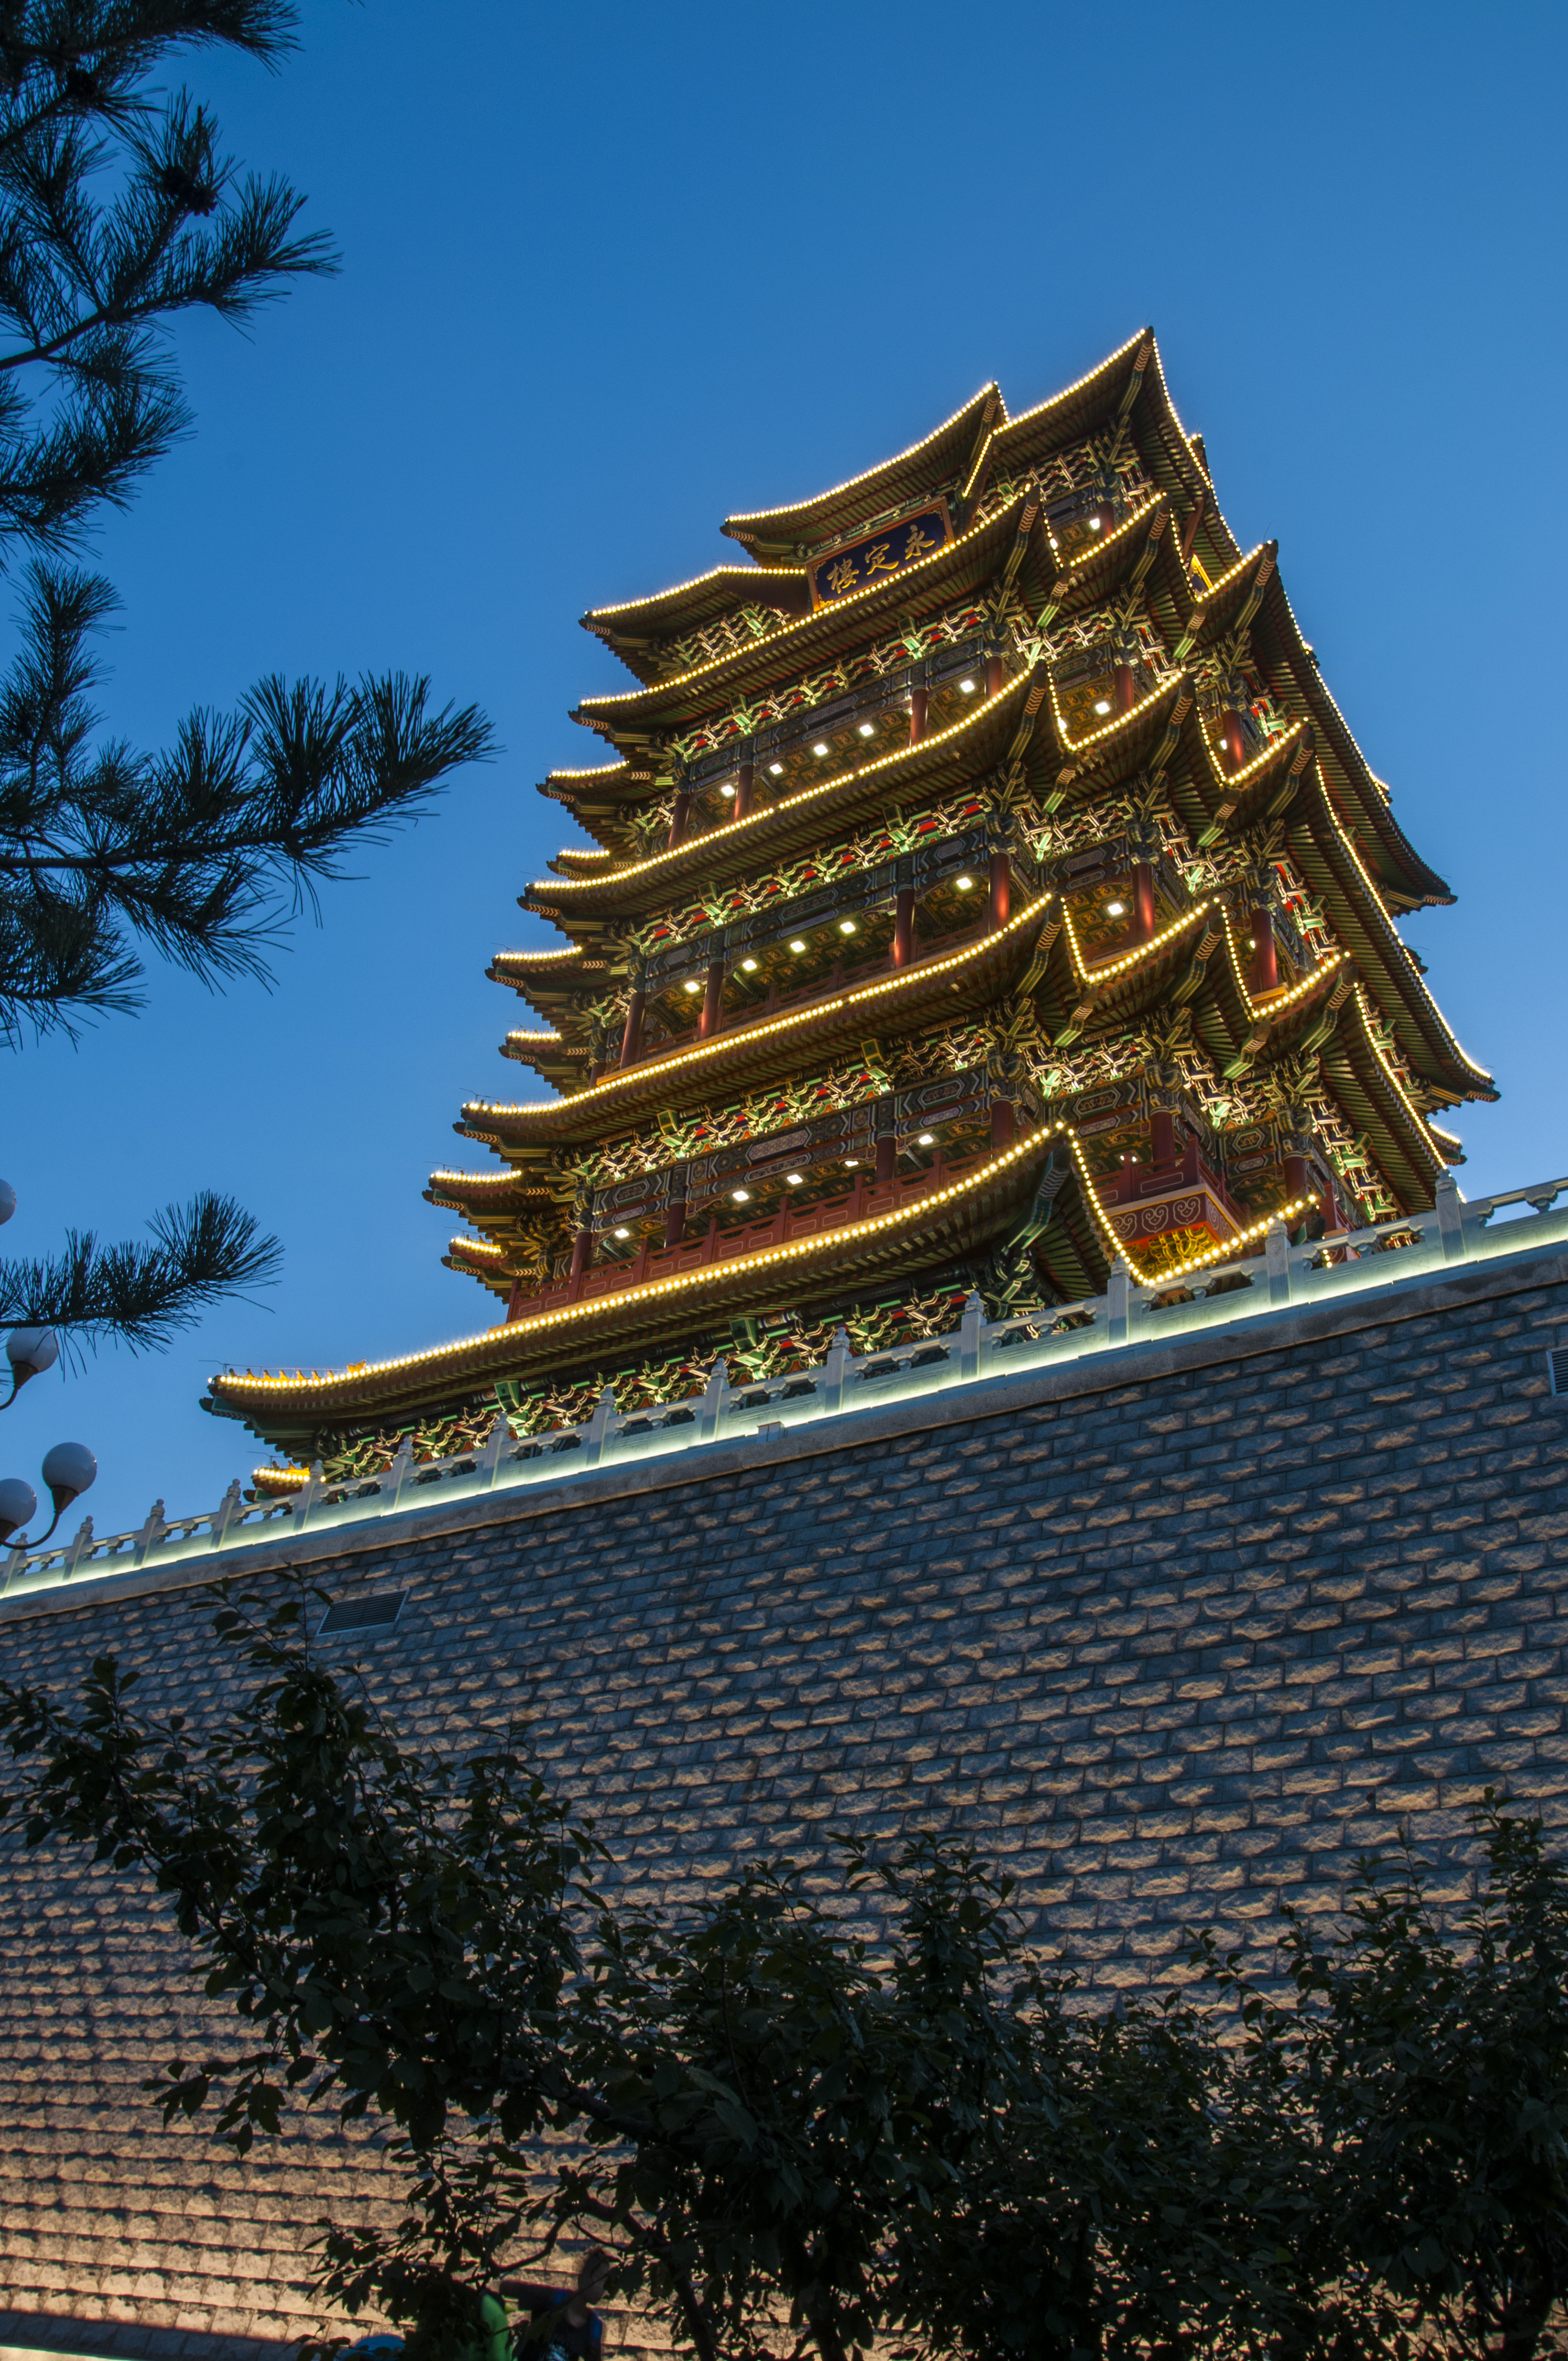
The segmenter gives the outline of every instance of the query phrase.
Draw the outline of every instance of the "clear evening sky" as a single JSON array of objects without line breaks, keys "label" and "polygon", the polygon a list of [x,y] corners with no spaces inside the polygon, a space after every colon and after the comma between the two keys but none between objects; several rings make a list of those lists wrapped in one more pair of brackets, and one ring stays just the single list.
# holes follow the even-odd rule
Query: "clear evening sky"
[{"label": "clear evening sky", "polygon": [[343,276],[298,290],[244,338],[205,321],[181,332],[198,429],[96,546],[125,602],[106,702],[113,729],[154,744],[192,702],[229,704],[261,673],[408,666],[490,713],[506,751],[323,899],[322,922],[295,928],[272,992],[153,973],[148,1013],[13,1056],[1,1167],[22,1198],[0,1246],[45,1252],[68,1222],[118,1236],[201,1183],[232,1191],[285,1241],[282,1284],[223,1308],[161,1357],[106,1351],[82,1375],[38,1379],[1,1426],[0,1473],[27,1477],[56,1438],[88,1441],[103,1468],[91,1507],[100,1533],[206,1506],[267,1453],[196,1405],[214,1367],[326,1367],[418,1347],[494,1323],[496,1301],[439,1262],[454,1220],[421,1199],[432,1166],[488,1161],[450,1127],[466,1096],[532,1097],[543,1086],[496,1052],[521,1005],[482,974],[494,950],[541,938],[514,896],[572,832],[532,786],[550,766],[602,759],[565,713],[583,693],[630,684],[576,619],[733,556],[721,516],[813,494],[916,440],[992,376],[1015,412],[1051,395],[1152,321],[1183,422],[1203,431],[1222,503],[1244,546],[1272,536],[1302,627],[1409,835],[1461,897],[1405,927],[1464,1047],[1498,1075],[1501,1104],[1460,1111],[1470,1196],[1568,1168],[1563,1082],[1563,148],[1568,15],[1561,5],[938,5],[927,0],[546,10],[490,0],[305,0],[303,49],[279,75],[194,57],[188,74],[248,164],[287,171],[342,247]]}]

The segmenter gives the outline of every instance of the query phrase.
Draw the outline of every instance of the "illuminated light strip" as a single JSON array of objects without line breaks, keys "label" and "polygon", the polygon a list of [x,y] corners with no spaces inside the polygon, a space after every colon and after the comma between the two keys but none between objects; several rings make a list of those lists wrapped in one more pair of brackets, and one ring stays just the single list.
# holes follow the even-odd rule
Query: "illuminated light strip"
[{"label": "illuminated light strip", "polygon": [[[1065,578],[1064,596],[1103,558],[1104,553],[1113,547],[1120,538],[1129,533],[1155,510],[1167,504],[1168,497],[1163,490],[1157,490],[1150,499],[1095,544],[1085,557],[1069,568]],[[1047,523],[1047,530],[1054,554],[1060,547]]]},{"label": "illuminated light strip", "polygon": [[553,769],[547,775],[547,780],[604,778],[613,773],[630,770],[630,764],[625,757],[620,757],[608,763],[580,768]]},{"label": "illuminated light strip", "polygon": [[1318,985],[1333,968],[1343,963],[1349,955],[1342,950],[1324,959],[1293,986],[1279,989],[1261,1001],[1254,1000],[1245,978],[1229,912],[1222,904],[1221,912],[1236,983],[1249,1016],[1272,1018]]},{"label": "illuminated light strip", "polygon": [[[1355,997],[1365,1036],[1388,1082],[1415,1125],[1424,1145],[1432,1148],[1424,1115],[1412,1102],[1398,1077],[1387,1060],[1369,1022],[1368,1014],[1368,997],[1365,986],[1357,984]],[[1442,1160],[1440,1156],[1437,1159],[1441,1167]]]},{"label": "illuminated light strip", "polygon": [[[618,885],[703,848],[712,849],[718,839],[726,845],[736,841],[741,831],[762,825],[779,814],[793,811],[804,804],[873,778],[876,774],[916,755],[926,754],[975,727],[991,709],[1029,682],[1040,664],[1037,658],[993,696],[987,696],[944,729],[894,749],[869,763],[815,784],[750,812],[743,819],[725,822],[675,848],[668,848],[616,872],[612,877],[577,880],[554,878],[531,883],[527,891],[543,896],[573,890],[601,890],[607,884]],[[573,954],[554,952],[545,956],[560,959]]]},{"label": "illuminated light strip", "polygon": [[793,621],[752,646],[731,650],[667,681],[632,690],[583,699],[579,709],[585,716],[598,716],[621,704],[658,698],[685,688],[690,684],[765,645],[770,657],[783,651],[793,631],[805,630],[822,621],[825,615],[836,620],[867,598],[880,597],[892,584],[905,585],[917,574],[947,561],[970,541],[994,531],[1014,507],[1022,507],[1035,496],[1020,492],[1007,507],[992,517],[973,525],[910,566],[903,568],[885,581],[874,579],[845,597]]},{"label": "illuminated light strip", "polygon": [[1004,431],[1004,426],[990,428],[973,467],[960,489],[959,497],[960,501],[967,500],[973,486],[980,478],[998,434]]},{"label": "illuminated light strip", "polygon": [[1056,896],[1048,892],[1014,916],[1006,924],[938,961],[917,965],[781,1017],[696,1042],[667,1060],[650,1060],[603,1078],[570,1097],[522,1105],[481,1102],[465,1104],[463,1116],[520,1116],[581,1108],[589,1097],[630,1086],[654,1073],[660,1078],[696,1060],[738,1045],[748,1047],[753,1042],[883,994],[913,986],[971,961],[1045,913]]},{"label": "illuminated light strip", "polygon": [[532,1032],[525,1030],[511,1030],[506,1036],[507,1041],[546,1046],[560,1043],[563,1038],[556,1032]]},{"label": "illuminated light strip", "polygon": [[1234,773],[1223,772],[1215,758],[1213,744],[1204,730],[1200,732],[1217,783],[1227,790],[1245,785],[1285,748],[1297,741],[1309,725],[1304,719],[1297,719],[1288,731],[1270,741],[1260,754]]},{"label": "illuminated light strip", "polygon": [[[1266,555],[1266,544],[1255,544],[1252,550],[1245,554],[1212,583],[1208,590],[1200,594],[1195,600],[1195,607],[1204,607],[1216,597],[1245,569]],[[1277,564],[1275,560],[1273,567],[1274,576],[1277,576]]]},{"label": "illuminated light strip", "polygon": [[1145,327],[1095,367],[1068,387],[1047,398],[1007,423],[1003,432],[1013,434],[1054,407],[1069,401],[1098,377],[1112,369],[1118,361],[1146,341],[1153,343],[1152,331]]},{"label": "illuminated light strip", "polygon": [[[1328,707],[1342,729],[1355,758],[1368,777],[1391,802],[1391,791],[1372,773],[1362,750],[1343,712],[1313,659],[1313,652],[1301,631],[1277,568],[1271,587],[1277,586],[1291,627],[1309,663],[1311,680],[1315,682]],[[1310,704],[1310,695],[1298,688],[1305,701]]]},{"label": "illuminated light strip", "polygon": [[515,1171],[474,1173],[442,1168],[431,1172],[430,1185],[458,1183],[472,1187],[510,1188],[519,1177]]},{"label": "illuminated light strip", "polygon": [[610,850],[601,847],[588,848],[568,847],[560,849],[555,858],[581,861],[593,860],[609,860],[614,857]]},{"label": "illuminated light strip", "polygon": [[1362,861],[1354,844],[1340,824],[1329,800],[1319,765],[1320,783],[1331,824],[1365,886],[1390,938],[1404,956],[1408,972],[1405,980],[1425,1003],[1464,1064],[1490,1086],[1494,1079],[1490,1072],[1473,1060],[1462,1047],[1413,961],[1409,949],[1399,935],[1379,891]]},{"label": "illuminated light strip", "polygon": [[[1301,1199],[1289,1202],[1270,1215],[1235,1234],[1234,1237],[1190,1261],[1145,1279],[1140,1277],[1140,1284],[1157,1292],[1182,1277],[1213,1264],[1235,1259],[1238,1248],[1265,1235],[1275,1219],[1287,1225],[1320,1201],[1318,1192],[1310,1191]],[[1131,1263],[1123,1246],[1124,1259],[1129,1259],[1129,1268],[1136,1276],[1136,1267]]]},{"label": "illuminated light strip", "polygon": [[1186,929],[1213,906],[1212,899],[1205,899],[1155,936],[1115,961],[1090,968],[1083,960],[1069,911],[1064,904],[1063,915],[1072,957],[1081,983],[1095,984],[1106,981],[1140,963]]},{"label": "illuminated light strip", "polygon": [[[1182,675],[1179,674],[1157,686],[1130,708],[1099,729],[1076,741],[1069,737],[1057,697],[1054,681],[1050,684],[1051,698],[1058,736],[1064,752],[1077,759],[1081,758],[1085,751],[1113,737],[1159,698],[1167,697]],[[1109,668],[1114,668],[1115,660],[1113,654]]]},{"label": "illuminated light strip", "polygon": [[768,567],[754,564],[749,566],[720,565],[697,577],[646,597],[589,609],[585,620],[590,624],[608,617],[642,608],[655,606],[724,577],[731,577],[744,587],[761,582],[786,580],[805,584],[809,577],[807,567]]},{"label": "illuminated light strip", "polygon": [[[559,963],[584,957],[583,947],[575,945],[564,950],[500,951],[494,954],[491,964],[498,965],[506,962],[536,964]],[[600,881],[563,881],[582,884]]]},{"label": "illuminated light strip", "polygon": [[466,1256],[488,1257],[498,1260],[504,1259],[505,1249],[493,1244],[460,1237],[453,1237],[449,1242],[449,1252]]},{"label": "illuminated light strip", "polygon": [[[799,1260],[820,1249],[869,1238],[976,1191],[1067,1128],[1059,1124],[1033,1133],[959,1180],[909,1204],[838,1228],[665,1277],[538,1314],[528,1320],[503,1323],[453,1345],[311,1378],[267,1376],[227,1381],[280,1391],[311,1386],[337,1388],[352,1382],[366,1383],[380,1375],[435,1363],[487,1344],[515,1341],[605,1310],[674,1294],[718,1277],[758,1270],[782,1261]],[[214,1391],[223,1388],[226,1380],[221,1375],[209,1381]]]},{"label": "illuminated light strip", "polygon": [[725,520],[725,529],[762,523],[771,519],[805,513],[884,473],[889,472],[918,455],[954,426],[991,392],[1001,398],[1000,387],[993,381],[983,386],[930,434],[905,449],[811,499],[789,502],[768,510],[732,515]]}]

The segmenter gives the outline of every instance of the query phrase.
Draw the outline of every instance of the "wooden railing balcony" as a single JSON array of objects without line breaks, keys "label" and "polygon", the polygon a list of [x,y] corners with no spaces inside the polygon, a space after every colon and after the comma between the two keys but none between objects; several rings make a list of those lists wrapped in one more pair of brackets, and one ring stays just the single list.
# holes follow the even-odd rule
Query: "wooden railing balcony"
[{"label": "wooden railing balcony", "polygon": [[879,1183],[867,1169],[843,1194],[798,1207],[786,1198],[769,1218],[721,1230],[715,1212],[703,1236],[671,1248],[656,1247],[650,1237],[634,1256],[588,1267],[576,1280],[568,1279],[510,1305],[508,1321],[532,1318],[564,1306],[611,1295],[626,1289],[847,1227],[868,1217],[913,1206],[985,1161],[991,1151],[987,1148],[949,1159],[938,1150],[929,1169]]}]

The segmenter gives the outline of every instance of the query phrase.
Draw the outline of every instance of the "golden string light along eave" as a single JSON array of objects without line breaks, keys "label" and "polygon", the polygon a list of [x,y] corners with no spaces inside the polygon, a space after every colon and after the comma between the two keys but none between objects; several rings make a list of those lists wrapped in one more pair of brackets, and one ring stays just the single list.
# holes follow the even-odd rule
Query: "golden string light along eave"
[{"label": "golden string light along eave", "polygon": [[1077,380],[1005,423],[1004,432],[1014,433],[1053,408],[1069,401],[1095,379],[1112,370],[1119,360],[1146,342],[1155,343],[1152,329],[1146,327],[1139,331]]},{"label": "golden string light along eave", "polygon": [[1206,607],[1250,565],[1254,564],[1267,554],[1267,544],[1259,544],[1238,558],[1204,590],[1198,592],[1194,599],[1194,611]]},{"label": "golden string light along eave", "polygon": [[[337,1387],[434,1363],[480,1346],[521,1340],[601,1310],[676,1294],[712,1279],[756,1270],[782,1261],[796,1261],[826,1246],[839,1246],[878,1235],[973,1192],[1067,1128],[1059,1124],[1033,1132],[961,1179],[908,1204],[832,1229],[591,1298],[517,1322],[507,1322],[446,1345],[311,1378],[247,1374],[234,1383],[268,1389],[275,1394],[309,1386]],[[213,1389],[223,1388],[225,1378],[220,1375],[210,1381]]]},{"label": "golden string light along eave", "polygon": [[1030,903],[1002,926],[938,961],[925,961],[780,1017],[694,1042],[667,1060],[649,1060],[609,1075],[569,1098],[535,1103],[531,1106],[480,1102],[466,1104],[463,1115],[527,1115],[566,1106],[577,1111],[591,1097],[630,1086],[655,1070],[661,1076],[740,1043],[747,1045],[883,994],[906,989],[970,961],[1043,914],[1057,895],[1048,892]]},{"label": "golden string light along eave", "polygon": [[[1154,511],[1168,504],[1168,495],[1157,488],[1151,497],[1092,545],[1081,560],[1069,568],[1061,584],[1064,596],[1083,577],[1102,562],[1105,554],[1148,519]],[[1059,547],[1047,523],[1046,529],[1054,552]]]},{"label": "golden string light along eave", "polygon": [[[983,717],[1031,677],[1037,666],[1037,659],[992,696],[983,696],[946,728],[880,755],[869,763],[830,775],[747,813],[743,818],[729,820],[675,847],[667,848],[615,872],[613,877],[587,879],[548,879],[531,882],[526,892],[545,900],[563,893],[602,891],[606,884],[620,885],[691,853],[696,847],[734,843],[742,831],[752,829],[817,797],[873,779],[878,772],[938,749],[978,725]],[[543,954],[553,959],[575,955],[572,951]],[[499,956],[524,957],[530,954],[517,953]]]},{"label": "golden string light along eave", "polygon": [[1364,985],[1358,984],[1355,989],[1356,1005],[1365,1037],[1388,1082],[1411,1120],[1426,1146],[1433,1147],[1425,1114],[1417,1107],[1385,1054],[1369,1020],[1367,994]]},{"label": "golden string light along eave", "polygon": [[719,564],[697,577],[671,586],[664,590],[588,610],[583,620],[589,626],[607,618],[639,609],[662,604],[729,576],[744,587],[772,580],[786,580],[803,584],[808,577],[805,566],[791,567]]},{"label": "golden string light along eave", "polygon": [[1288,730],[1269,741],[1259,754],[1234,772],[1225,772],[1216,759],[1214,746],[1206,730],[1201,727],[1200,733],[1217,785],[1227,791],[1244,788],[1272,762],[1277,761],[1283,749],[1298,741],[1310,724],[1299,718]]},{"label": "golden string light along eave", "polygon": [[938,426],[900,453],[813,497],[777,505],[764,511],[732,514],[725,520],[725,529],[762,524],[773,519],[820,507],[875,478],[896,469],[931,445],[953,427],[989,393],[994,393],[1001,403],[1005,423],[1005,404],[999,387],[993,380],[981,386]]},{"label": "golden string light along eave", "polygon": [[[817,624],[828,613],[836,620],[866,599],[882,596],[892,585],[907,586],[918,575],[948,560],[974,539],[992,531],[1008,511],[971,525],[937,549],[884,580],[872,580],[830,604],[790,621],[767,638],[770,655],[783,652],[790,635]],[[673,694],[752,651],[748,647],[727,651],[687,672],[657,684],[583,699],[579,710],[591,719],[624,703]],[[1010,506],[1023,504],[1030,496],[1020,492]]]},{"label": "golden string light along eave", "polygon": [[[1140,1279],[1140,1284],[1158,1292],[1182,1277],[1217,1263],[1235,1259],[1237,1248],[1265,1235],[1276,1219],[1286,1226],[1320,1202],[1318,1191],[1310,1191],[1305,1195],[1282,1206],[1277,1212],[1237,1232],[1233,1237],[1189,1261],[1147,1279]],[[1129,1261],[1129,1270],[1136,1270]]]},{"label": "golden string light along eave", "polygon": [[1406,972],[1403,981],[1425,1004],[1466,1068],[1490,1088],[1494,1079],[1488,1071],[1480,1067],[1464,1049],[1418,969],[1409,946],[1404,942],[1376,885],[1364,863],[1354,842],[1340,823],[1322,782],[1320,766],[1320,786],[1323,786],[1324,806],[1336,834],[1365,884],[1389,939],[1403,955]]},{"label": "golden string light along eave", "polygon": [[1098,746],[1124,730],[1150,706],[1169,694],[1172,687],[1188,676],[1179,672],[1172,672],[1130,707],[1097,730],[1075,741],[1069,736],[1057,697],[1054,681],[1050,681],[1047,668],[1047,679],[1058,736],[1063,753],[1080,763],[1089,749]]},{"label": "golden string light along eave", "polygon": [[1249,1018],[1272,1019],[1321,983],[1328,972],[1343,962],[1349,954],[1341,950],[1321,960],[1292,986],[1277,988],[1261,1000],[1255,999],[1248,985],[1230,913],[1222,904],[1220,909],[1234,979]]},{"label": "golden string light along eave", "polygon": [[1063,919],[1071,955],[1080,983],[1093,984],[1110,981],[1121,973],[1145,961],[1214,906],[1212,899],[1204,899],[1157,934],[1118,959],[1091,968],[1084,962],[1069,909],[1063,903]]}]

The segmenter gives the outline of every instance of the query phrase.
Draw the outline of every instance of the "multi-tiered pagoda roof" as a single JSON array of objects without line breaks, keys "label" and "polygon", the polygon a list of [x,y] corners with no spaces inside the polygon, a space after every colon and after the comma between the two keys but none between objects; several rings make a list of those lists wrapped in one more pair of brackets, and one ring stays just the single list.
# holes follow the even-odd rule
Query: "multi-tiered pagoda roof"
[{"label": "multi-tiered pagoda roof", "polygon": [[519,895],[539,931],[488,970],[522,1005],[500,1049],[549,1089],[466,1104],[456,1127],[489,1163],[433,1175],[427,1195],[463,1219],[446,1260],[494,1295],[505,1316],[458,1345],[336,1373],[219,1377],[211,1403],[331,1475],[389,1452],[409,1433],[433,1454],[504,1407],[520,1433],[571,1422],[609,1384],[622,1410],[687,1395],[721,1356],[753,1378],[815,1358],[839,1324],[861,1350],[942,1330],[971,1290],[992,1311],[1053,1312],[1102,1288],[1115,1257],[1163,1286],[1279,1214],[1316,1234],[1424,1209],[1459,1144],[1436,1118],[1494,1089],[1446,1026],[1397,921],[1453,895],[1413,850],[1321,675],[1284,593],[1275,544],[1243,552],[1223,519],[1200,438],[1183,431],[1146,333],[1064,393],[1013,420],[990,385],[918,445],[811,501],[726,521],[746,560],[582,619],[634,684],[576,708],[606,759],[542,783],[587,837]]}]

